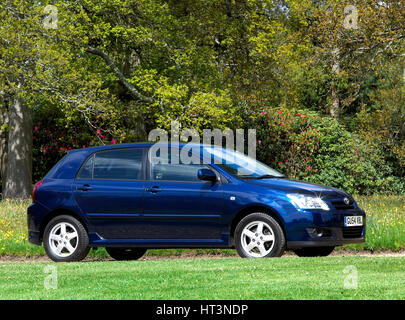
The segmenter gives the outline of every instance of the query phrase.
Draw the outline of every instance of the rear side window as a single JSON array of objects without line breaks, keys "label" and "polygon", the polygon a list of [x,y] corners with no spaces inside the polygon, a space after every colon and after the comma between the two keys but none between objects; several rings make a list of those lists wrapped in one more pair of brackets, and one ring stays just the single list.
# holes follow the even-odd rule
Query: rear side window
[{"label": "rear side window", "polygon": [[94,160],[93,179],[99,179],[140,180],[142,177],[142,169],[143,149],[139,149],[119,150],[99,152],[95,156]]},{"label": "rear side window", "polygon": [[142,174],[143,148],[136,148],[138,149],[119,150],[103,151],[97,153],[87,160],[87,161],[82,167],[77,177],[79,179],[90,179],[113,180],[142,180]]},{"label": "rear side window", "polygon": [[79,179],[92,179],[93,170],[94,156],[93,154],[82,167],[77,177]]}]

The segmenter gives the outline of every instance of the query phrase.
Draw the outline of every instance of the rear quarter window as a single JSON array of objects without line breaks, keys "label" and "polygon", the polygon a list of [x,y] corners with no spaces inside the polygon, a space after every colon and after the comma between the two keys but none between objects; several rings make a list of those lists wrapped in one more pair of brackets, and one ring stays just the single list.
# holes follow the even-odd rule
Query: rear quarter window
[{"label": "rear quarter window", "polygon": [[94,155],[92,155],[81,168],[77,176],[77,179],[92,179],[93,173]]}]

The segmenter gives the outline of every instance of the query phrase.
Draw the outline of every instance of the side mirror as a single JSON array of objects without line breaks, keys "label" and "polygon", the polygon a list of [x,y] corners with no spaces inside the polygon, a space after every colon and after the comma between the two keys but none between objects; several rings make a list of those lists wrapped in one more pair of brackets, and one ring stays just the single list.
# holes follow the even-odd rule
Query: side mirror
[{"label": "side mirror", "polygon": [[199,169],[198,172],[198,179],[206,181],[210,181],[215,182],[217,181],[217,176],[212,170],[208,169]]}]

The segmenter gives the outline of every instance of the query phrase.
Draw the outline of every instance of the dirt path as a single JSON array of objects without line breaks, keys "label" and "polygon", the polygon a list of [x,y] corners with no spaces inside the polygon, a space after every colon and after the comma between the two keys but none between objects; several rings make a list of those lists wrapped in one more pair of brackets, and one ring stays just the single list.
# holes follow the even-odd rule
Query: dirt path
[{"label": "dirt path", "polygon": [[[397,251],[358,251],[342,250],[338,250],[334,252],[329,256],[351,256],[374,257],[405,257],[405,250]],[[181,259],[211,258],[217,259],[222,258],[229,258],[238,257],[237,255],[221,254],[189,254],[185,253],[180,255],[146,255],[140,259],[145,261],[150,260],[158,260]],[[0,263],[7,262],[50,262],[51,260],[45,256],[35,257],[22,257],[4,256],[0,256]],[[104,259],[96,258],[87,258],[83,261],[87,262],[98,261],[113,261],[113,259],[109,258]],[[286,252],[282,257],[297,257],[294,253],[290,252]]]}]

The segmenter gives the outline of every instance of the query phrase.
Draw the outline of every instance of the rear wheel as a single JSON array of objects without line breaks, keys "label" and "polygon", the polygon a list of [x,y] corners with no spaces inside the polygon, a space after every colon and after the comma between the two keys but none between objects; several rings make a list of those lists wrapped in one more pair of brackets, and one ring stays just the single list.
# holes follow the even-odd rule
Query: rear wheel
[{"label": "rear wheel", "polygon": [[147,249],[145,248],[125,248],[107,247],[106,250],[108,253],[113,259],[121,261],[126,260],[136,260],[140,258],[146,253]]},{"label": "rear wheel", "polygon": [[241,257],[246,258],[280,257],[283,253],[285,249],[285,239],[283,231],[281,227],[277,221],[269,215],[262,213],[252,213],[242,219],[238,224],[235,231],[235,246],[238,253]]},{"label": "rear wheel", "polygon": [[331,247],[310,247],[297,249],[293,250],[295,254],[299,256],[300,257],[315,257],[319,256],[319,257],[323,256],[327,256],[332,253],[335,247],[333,246],[329,246]]},{"label": "rear wheel", "polygon": [[83,260],[87,255],[89,251],[89,240],[87,232],[82,224],[78,220],[71,216],[67,215],[62,215],[54,218],[47,224],[44,232],[43,241],[45,250],[49,258],[56,262],[67,262]]}]

